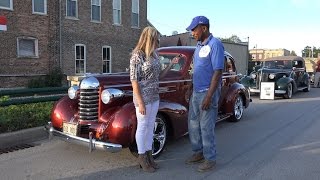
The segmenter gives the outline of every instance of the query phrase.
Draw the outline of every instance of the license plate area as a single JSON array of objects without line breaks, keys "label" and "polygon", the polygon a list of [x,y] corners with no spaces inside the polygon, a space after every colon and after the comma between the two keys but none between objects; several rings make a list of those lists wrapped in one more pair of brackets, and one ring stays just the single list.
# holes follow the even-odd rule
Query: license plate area
[{"label": "license plate area", "polygon": [[78,125],[76,124],[68,123],[64,122],[63,125],[63,133],[75,136],[77,136],[78,129]]}]

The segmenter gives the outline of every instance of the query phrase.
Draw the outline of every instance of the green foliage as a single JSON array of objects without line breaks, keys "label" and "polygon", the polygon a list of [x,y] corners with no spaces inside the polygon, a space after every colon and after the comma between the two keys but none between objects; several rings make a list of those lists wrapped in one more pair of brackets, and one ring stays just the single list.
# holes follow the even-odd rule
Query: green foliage
[{"label": "green foliage", "polygon": [[306,46],[302,51],[302,57],[306,57],[317,58],[319,56],[320,52],[320,48],[317,48],[313,46],[314,47],[308,46]]},{"label": "green foliage", "polygon": [[51,87],[61,87],[62,85],[62,80],[64,76],[63,73],[60,68],[54,68],[53,70],[49,72],[49,74],[44,77],[34,78],[36,79],[31,79],[28,83],[28,88],[34,88]]},{"label": "green foliage", "polygon": [[50,118],[50,114],[53,107],[54,102],[44,102],[40,103],[27,104],[19,105],[13,105],[5,107],[0,107],[0,133],[9,132],[15,131],[28,128],[36,127],[46,125]]},{"label": "green foliage", "polygon": [[290,54],[292,56],[296,56],[298,55],[294,52],[296,51],[291,51]]},{"label": "green foliage", "polygon": [[1,97],[0,98],[0,103],[3,102],[5,102],[9,100],[9,96],[3,96]]},{"label": "green foliage", "polygon": [[47,86],[48,87],[58,87],[62,86],[62,82],[63,74],[60,68],[55,68],[51,71],[50,72],[46,78]]},{"label": "green foliage", "polygon": [[41,77],[33,79],[31,79],[28,83],[27,87],[30,88],[39,88],[46,87],[46,83],[45,78]]},{"label": "green foliage", "polygon": [[231,37],[227,38],[219,38],[222,42],[237,43],[241,43],[242,42],[238,36],[236,35],[232,35]]}]

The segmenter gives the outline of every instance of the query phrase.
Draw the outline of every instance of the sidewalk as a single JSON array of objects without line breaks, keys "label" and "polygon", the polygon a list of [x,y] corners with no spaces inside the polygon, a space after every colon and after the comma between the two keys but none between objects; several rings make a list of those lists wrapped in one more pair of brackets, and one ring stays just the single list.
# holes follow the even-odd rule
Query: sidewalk
[{"label": "sidewalk", "polygon": [[44,126],[39,127],[31,128],[13,132],[0,134],[0,149],[14,146],[22,144],[30,143],[35,141],[42,140],[48,138],[48,134],[46,131]]}]

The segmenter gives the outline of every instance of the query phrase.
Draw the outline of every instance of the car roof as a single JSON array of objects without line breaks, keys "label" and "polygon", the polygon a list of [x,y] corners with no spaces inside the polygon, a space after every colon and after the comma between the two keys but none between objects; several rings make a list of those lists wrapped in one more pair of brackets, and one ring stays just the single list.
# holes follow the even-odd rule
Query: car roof
[{"label": "car roof", "polygon": [[282,60],[293,61],[295,60],[304,61],[304,59],[302,57],[298,56],[279,56],[275,57],[267,58],[260,61],[267,61]]}]

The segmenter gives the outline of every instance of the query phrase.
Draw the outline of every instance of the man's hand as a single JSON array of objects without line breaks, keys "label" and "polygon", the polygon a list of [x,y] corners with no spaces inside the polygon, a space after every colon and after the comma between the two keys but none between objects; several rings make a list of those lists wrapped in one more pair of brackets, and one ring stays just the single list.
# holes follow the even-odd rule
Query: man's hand
[{"label": "man's hand", "polygon": [[206,95],[202,103],[202,110],[206,110],[209,109],[209,108],[211,104],[212,98],[207,96]]}]

